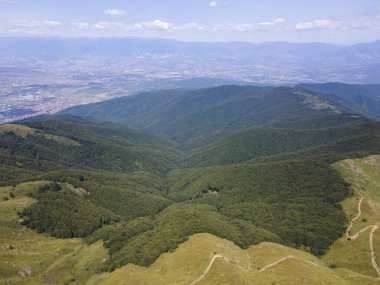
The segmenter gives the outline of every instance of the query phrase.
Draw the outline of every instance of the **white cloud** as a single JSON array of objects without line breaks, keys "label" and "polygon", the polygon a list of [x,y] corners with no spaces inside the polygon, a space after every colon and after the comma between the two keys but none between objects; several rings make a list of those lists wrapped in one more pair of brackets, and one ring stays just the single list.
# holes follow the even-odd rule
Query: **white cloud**
[{"label": "white cloud", "polygon": [[314,29],[315,27],[313,23],[314,22],[300,22],[302,23],[297,23],[295,28],[297,29],[295,30],[307,30]]},{"label": "white cloud", "polygon": [[219,25],[215,26],[213,30],[216,31],[229,31],[246,32],[250,32],[258,29],[258,25],[254,24],[228,24],[226,25]]},{"label": "white cloud", "polygon": [[80,22],[76,22],[70,23],[71,28],[84,31],[108,31],[111,33],[120,34],[124,34],[129,31],[130,32],[135,32],[154,31],[158,32],[177,31],[199,31],[203,30],[207,28],[207,26],[196,23],[188,23],[180,25],[174,25],[173,23],[165,22],[158,19],[153,21],[149,21],[131,24],[120,22],[100,22],[94,23]]},{"label": "white cloud", "polygon": [[93,25],[93,28],[97,30],[104,30],[108,27],[107,26],[105,23],[99,22],[101,23],[97,23]]},{"label": "white cloud", "polygon": [[9,25],[15,28],[53,28],[61,26],[61,23],[56,21],[50,20],[10,20],[9,23]]},{"label": "white cloud", "polygon": [[164,22],[158,19],[157,20],[145,22],[138,23],[134,24],[134,28],[137,29],[144,30],[169,30],[173,28],[174,26],[172,23]]},{"label": "white cloud", "polygon": [[175,30],[195,30],[200,31],[205,29],[205,26],[202,25],[197,23],[188,23],[186,24],[174,27],[172,28]]},{"label": "white cloud", "polygon": [[283,31],[289,28],[286,26],[282,25],[283,21],[278,21],[274,20],[272,21],[267,21],[255,23],[248,23],[238,24],[232,23],[225,25],[218,25],[214,26],[213,30],[215,31],[219,31],[242,32],[250,32],[259,31],[276,32]]},{"label": "white cloud", "polygon": [[305,33],[314,33],[315,31],[340,32],[346,32],[362,30],[373,31],[377,32],[380,28],[380,19],[374,15],[371,19],[343,22],[325,19],[307,21],[296,24],[290,24],[284,19],[280,18],[267,21],[242,23],[233,23],[217,25],[205,25],[193,22],[187,23],[174,23],[168,22],[158,19],[152,21],[148,21],[133,23],[128,23],[124,21],[74,22],[59,22],[53,19],[39,20],[0,20],[0,35],[23,35],[31,33],[38,33],[38,35],[47,35],[56,36],[65,35],[96,36],[100,35],[115,36],[161,36],[167,33],[172,37],[189,35],[193,36],[199,34],[200,37],[209,36],[225,35],[235,37],[244,37],[256,35],[262,35],[271,33],[275,34],[300,32]]},{"label": "white cloud", "polygon": [[108,9],[103,11],[104,13],[105,14],[111,16],[125,16],[127,14],[125,10],[121,9]]},{"label": "white cloud", "polygon": [[278,32],[285,31],[290,29],[290,25],[286,25],[286,20],[282,18],[278,18],[271,21],[267,21],[252,23],[243,23],[239,24],[233,23],[221,25],[217,25],[213,27],[212,31],[220,31],[241,32],[256,32],[254,31]]},{"label": "white cloud", "polygon": [[43,24],[51,26],[60,26],[61,24],[60,22],[51,20],[46,20],[42,22],[44,23]]},{"label": "white cloud", "polygon": [[217,2],[215,1],[211,1],[209,4],[209,6],[213,8],[217,7]]},{"label": "white cloud", "polygon": [[163,30],[167,30],[171,28],[172,26],[173,28],[173,24],[165,22],[162,21],[157,19],[158,20],[153,21],[152,23],[154,28],[162,29]]},{"label": "white cloud", "polygon": [[276,24],[273,22],[262,22],[258,24],[261,24],[259,25],[266,26],[273,26]]},{"label": "white cloud", "polygon": [[332,21],[330,20],[312,20],[314,21],[305,22],[301,22],[296,24],[295,29],[298,30],[312,30],[331,29],[338,28],[342,26],[341,23]]}]

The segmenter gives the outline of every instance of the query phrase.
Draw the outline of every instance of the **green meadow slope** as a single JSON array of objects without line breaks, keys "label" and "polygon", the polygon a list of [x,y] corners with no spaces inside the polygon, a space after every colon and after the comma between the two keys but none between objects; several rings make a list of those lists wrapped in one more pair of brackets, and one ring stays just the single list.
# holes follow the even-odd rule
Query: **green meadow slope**
[{"label": "green meadow slope", "polygon": [[219,238],[209,234],[199,234],[191,236],[185,243],[181,244],[175,252],[163,254],[154,264],[148,268],[140,267],[130,264],[111,273],[106,273],[92,277],[87,284],[147,284],[187,284],[280,284],[354,284],[337,275],[321,261],[311,254],[272,243],[262,243],[244,250],[227,240]]},{"label": "green meadow slope", "polygon": [[380,277],[380,271],[377,262],[377,258],[380,254],[380,233],[378,230],[380,223],[380,156],[370,156],[363,159],[345,160],[337,163],[333,166],[339,170],[343,177],[352,185],[353,193],[352,197],[343,202],[343,206],[346,213],[350,220],[345,235],[334,243],[322,260],[334,266],[337,272],[343,272],[348,269],[357,273],[350,273],[352,279],[372,279],[373,284],[377,284]]},{"label": "green meadow slope", "polygon": [[[20,184],[12,187],[0,187],[0,256],[1,260],[0,265],[0,284],[68,284],[74,280],[79,284],[84,284],[87,279],[94,275],[108,256],[107,251],[100,242],[90,246],[86,246],[81,239],[59,239],[50,237],[44,234],[40,234],[33,230],[25,227],[20,224],[20,217],[16,214],[36,202],[34,198],[29,197],[28,193],[35,191],[41,186],[45,185],[45,181]],[[9,197],[10,192],[14,194],[14,198]]]}]

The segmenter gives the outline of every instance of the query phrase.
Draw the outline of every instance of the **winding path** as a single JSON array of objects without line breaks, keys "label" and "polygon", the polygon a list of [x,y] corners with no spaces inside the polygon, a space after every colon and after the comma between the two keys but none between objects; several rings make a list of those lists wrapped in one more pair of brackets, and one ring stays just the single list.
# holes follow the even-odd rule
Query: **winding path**
[{"label": "winding path", "polygon": [[379,277],[380,279],[380,268],[377,263],[376,260],[376,254],[374,248],[373,241],[373,237],[374,233],[378,228],[378,226],[376,225],[374,225],[371,232],[370,237],[370,248],[371,254],[372,264],[375,270],[376,270]]},{"label": "winding path", "polygon": [[354,191],[360,196],[360,200],[357,207],[358,211],[357,215],[352,219],[349,226],[346,231],[346,235],[348,239],[354,240],[355,239],[359,236],[361,232],[365,231],[368,227],[367,228],[360,231],[354,235],[352,236],[350,236],[349,232],[353,226],[353,224],[361,215],[361,205],[364,199],[363,195],[355,190]]},{"label": "winding path", "polygon": [[[204,272],[194,281],[189,285],[194,285],[200,281],[205,277],[212,267],[212,266],[217,259],[221,258],[225,261],[231,264],[236,266],[245,271],[250,271],[253,269],[249,266],[246,268],[242,266],[238,265],[234,263],[227,257],[223,255],[219,254],[217,254],[213,255],[213,256]],[[319,267],[321,266],[311,261],[307,260],[297,257],[289,255],[278,260],[265,266],[259,270],[257,271],[260,273],[265,271],[287,260],[292,259],[299,260]]]},{"label": "winding path", "polygon": [[380,278],[380,268],[376,261],[376,255],[373,242],[373,237],[376,230],[378,230],[379,226],[375,224],[366,227],[356,233],[352,235],[349,233],[352,227],[354,222],[359,218],[362,212],[361,210],[361,206],[364,199],[363,195],[357,191],[353,190],[360,196],[360,200],[358,204],[358,212],[356,216],[352,219],[349,226],[346,231],[346,236],[348,240],[353,240],[357,239],[360,235],[362,233],[370,229],[371,229],[370,237],[369,240],[371,259],[372,265],[373,267],[376,271],[378,275],[379,280]]},{"label": "winding path", "polygon": [[286,256],[272,263],[265,266],[259,270],[259,272],[263,272],[285,261],[291,259],[299,260],[313,265],[319,267],[321,266],[311,261],[300,258],[293,256]]},{"label": "winding path", "polygon": [[230,260],[226,257],[220,254],[215,254],[212,258],[204,272],[194,281],[189,285],[193,285],[197,283],[204,278],[211,268],[216,259],[221,258],[222,258],[226,261],[230,263]]}]

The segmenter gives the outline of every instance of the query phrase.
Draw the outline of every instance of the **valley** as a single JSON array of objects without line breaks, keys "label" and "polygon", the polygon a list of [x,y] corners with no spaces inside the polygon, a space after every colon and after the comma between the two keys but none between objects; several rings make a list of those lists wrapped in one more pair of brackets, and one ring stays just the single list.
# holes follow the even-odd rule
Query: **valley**
[{"label": "valley", "polygon": [[343,104],[335,98],[329,99],[325,94],[296,87],[236,86],[232,85],[193,90],[169,90],[155,91],[67,109],[59,114],[38,116],[10,124],[0,125],[0,170],[1,248],[0,284],[253,284],[320,284],[321,280],[328,284],[377,284],[379,275],[376,257],[380,256],[379,220],[380,214],[379,174],[380,160],[380,124],[367,116],[369,110],[348,108],[353,101],[348,100]]},{"label": "valley", "polygon": [[0,0],[0,285],[380,285],[380,4],[378,0],[262,1],[231,0],[155,1],[76,1]]}]

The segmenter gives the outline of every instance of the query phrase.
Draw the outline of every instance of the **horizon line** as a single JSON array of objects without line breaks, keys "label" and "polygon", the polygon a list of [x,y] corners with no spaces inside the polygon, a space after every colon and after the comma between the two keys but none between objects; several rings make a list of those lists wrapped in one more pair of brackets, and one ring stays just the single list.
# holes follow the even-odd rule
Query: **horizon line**
[{"label": "horizon line", "polygon": [[81,36],[38,36],[34,35],[28,36],[29,35],[19,36],[0,36],[0,40],[7,39],[46,39],[69,40],[126,40],[128,39],[152,41],[163,41],[183,43],[206,44],[244,44],[257,45],[274,43],[299,44],[318,44],[340,46],[353,46],[365,44],[370,44],[380,42],[380,39],[375,40],[371,41],[352,43],[336,43],[317,41],[304,42],[302,41],[264,41],[260,42],[246,41],[223,40],[219,41],[188,40],[190,41],[161,37],[154,37],[120,36],[105,36],[101,37]]}]

